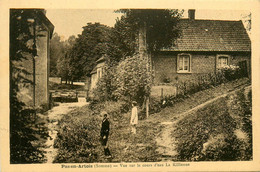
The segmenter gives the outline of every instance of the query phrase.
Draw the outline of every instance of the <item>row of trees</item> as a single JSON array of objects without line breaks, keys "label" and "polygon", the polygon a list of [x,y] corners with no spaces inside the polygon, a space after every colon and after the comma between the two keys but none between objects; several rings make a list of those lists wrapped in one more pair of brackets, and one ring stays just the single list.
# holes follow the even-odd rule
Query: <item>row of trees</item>
[{"label": "row of trees", "polygon": [[51,41],[51,75],[53,76],[57,75],[67,80],[78,80],[83,78],[90,74],[90,73],[96,64],[96,60],[105,54],[110,58],[110,62],[117,63],[122,59],[126,57],[132,56],[137,53],[141,53],[143,56],[147,56],[152,51],[156,51],[163,47],[173,46],[171,45],[178,36],[179,32],[176,26],[177,22],[183,11],[175,10],[140,10],[121,9],[114,12],[123,13],[121,18],[117,20],[114,27],[110,27],[97,23],[89,23],[83,27],[83,32],[76,37],[71,37],[66,41],[61,41],[58,34],[55,33]]},{"label": "row of trees", "polygon": [[70,38],[65,41],[61,41],[60,37],[56,32],[51,41],[51,76],[60,76],[63,80],[67,80],[72,81],[83,79],[88,76],[96,64],[96,60],[100,58],[103,54],[109,55],[113,60],[118,61],[118,58],[122,56],[119,51],[120,47],[118,47],[116,42],[118,38],[115,33],[113,28],[103,25],[99,23],[89,23],[83,27],[83,30],[81,34],[80,33],[76,39],[75,36],[68,37]]}]

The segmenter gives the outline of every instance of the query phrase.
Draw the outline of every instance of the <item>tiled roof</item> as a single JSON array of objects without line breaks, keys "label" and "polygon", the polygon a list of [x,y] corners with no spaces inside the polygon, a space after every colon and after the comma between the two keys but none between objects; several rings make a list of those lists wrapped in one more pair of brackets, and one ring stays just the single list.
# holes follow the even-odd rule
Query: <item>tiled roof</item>
[{"label": "tiled roof", "polygon": [[181,37],[176,40],[175,45],[171,48],[167,49],[163,49],[163,51],[242,51],[251,52],[251,42],[247,33],[243,25],[242,21],[231,21],[209,20],[197,20],[181,19],[178,25],[182,31]]}]

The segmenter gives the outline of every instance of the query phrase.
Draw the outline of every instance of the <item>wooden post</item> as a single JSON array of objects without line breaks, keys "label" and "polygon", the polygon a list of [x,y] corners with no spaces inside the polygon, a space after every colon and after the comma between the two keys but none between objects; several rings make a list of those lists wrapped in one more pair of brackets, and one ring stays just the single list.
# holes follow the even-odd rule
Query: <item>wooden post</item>
[{"label": "wooden post", "polygon": [[163,99],[163,88],[161,88],[161,99]]},{"label": "wooden post", "polygon": [[149,97],[146,97],[146,118],[150,117],[149,116]]}]

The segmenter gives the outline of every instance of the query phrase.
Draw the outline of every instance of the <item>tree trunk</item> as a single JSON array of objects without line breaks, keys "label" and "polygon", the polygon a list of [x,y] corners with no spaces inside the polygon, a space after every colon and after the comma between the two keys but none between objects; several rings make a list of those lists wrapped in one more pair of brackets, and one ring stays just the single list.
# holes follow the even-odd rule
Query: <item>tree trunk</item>
[{"label": "tree trunk", "polygon": [[[144,59],[145,61],[146,59],[146,63],[147,73],[150,69],[150,59],[148,53],[147,44],[146,39],[147,41],[147,33],[146,24],[145,22],[141,25],[140,26],[139,31],[138,48],[140,56],[140,58]],[[148,119],[149,115],[149,96],[146,96],[144,100],[146,105],[145,108],[146,106],[146,116]]]},{"label": "tree trunk", "polygon": [[144,23],[144,24],[140,26],[139,31],[138,47],[139,53],[141,57],[141,58],[145,59],[147,58],[148,60],[148,54],[147,50],[146,37],[147,33],[146,32],[146,23]]}]

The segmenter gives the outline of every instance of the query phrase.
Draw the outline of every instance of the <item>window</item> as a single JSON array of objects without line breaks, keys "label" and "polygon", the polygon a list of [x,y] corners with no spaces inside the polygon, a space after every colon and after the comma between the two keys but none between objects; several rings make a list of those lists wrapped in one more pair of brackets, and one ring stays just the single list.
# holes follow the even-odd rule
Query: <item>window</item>
[{"label": "window", "polygon": [[192,71],[190,69],[190,63],[191,59],[190,61],[191,57],[190,59],[191,56],[188,54],[180,54],[182,55],[178,55],[178,72],[188,72]]},{"label": "window", "polygon": [[217,64],[218,68],[220,68],[224,67],[228,65],[229,57],[230,56],[224,55],[218,55],[217,58]]}]

